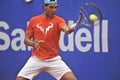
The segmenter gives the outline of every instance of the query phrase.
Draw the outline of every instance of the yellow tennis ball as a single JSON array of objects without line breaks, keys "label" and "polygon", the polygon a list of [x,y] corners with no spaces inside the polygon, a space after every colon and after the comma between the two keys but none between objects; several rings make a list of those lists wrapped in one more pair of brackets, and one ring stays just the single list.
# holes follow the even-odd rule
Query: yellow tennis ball
[{"label": "yellow tennis ball", "polygon": [[89,17],[90,20],[92,21],[96,21],[98,18],[95,14],[91,14]]}]

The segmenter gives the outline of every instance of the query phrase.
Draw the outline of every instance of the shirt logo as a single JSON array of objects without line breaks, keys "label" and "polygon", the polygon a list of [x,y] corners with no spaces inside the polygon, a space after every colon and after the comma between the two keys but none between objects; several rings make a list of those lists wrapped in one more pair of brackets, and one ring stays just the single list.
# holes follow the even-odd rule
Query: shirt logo
[{"label": "shirt logo", "polygon": [[37,29],[38,27],[43,34],[47,34],[50,29],[53,28],[53,23],[50,23],[50,27],[49,25],[45,30],[40,24],[37,24]]}]

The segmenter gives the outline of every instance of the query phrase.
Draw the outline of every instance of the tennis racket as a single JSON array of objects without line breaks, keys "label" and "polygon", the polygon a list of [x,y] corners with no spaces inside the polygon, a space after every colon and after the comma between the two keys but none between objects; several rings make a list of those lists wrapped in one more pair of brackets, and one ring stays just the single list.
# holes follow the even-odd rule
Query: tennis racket
[{"label": "tennis racket", "polygon": [[[75,25],[79,26],[77,25],[81,24],[80,25],[90,26],[88,27],[95,27],[93,26],[101,24],[102,20],[102,14],[100,10],[96,4],[92,2],[87,2],[89,3],[86,3],[81,6],[79,16],[77,21]],[[73,26],[74,26],[74,25],[73,24]]]}]

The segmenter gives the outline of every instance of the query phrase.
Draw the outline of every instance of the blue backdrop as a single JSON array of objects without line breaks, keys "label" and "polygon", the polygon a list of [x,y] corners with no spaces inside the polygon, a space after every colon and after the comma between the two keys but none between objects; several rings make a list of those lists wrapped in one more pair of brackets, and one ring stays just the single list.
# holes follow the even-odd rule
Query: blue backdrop
[{"label": "blue backdrop", "polygon": [[[100,28],[94,28],[96,29],[85,27],[86,26],[81,26],[75,30],[72,34],[68,36],[63,33],[62,34],[60,42],[60,54],[65,62],[68,64],[75,74],[78,79],[79,80],[120,80],[120,46],[119,48],[120,42],[120,30],[119,32],[120,26],[120,21],[119,23],[120,15],[119,17],[120,11],[119,5],[120,1],[118,0],[87,0],[58,0],[58,5],[59,5],[57,13],[57,15],[63,17],[69,25],[73,22],[71,21],[76,21],[78,16],[80,6],[86,2],[90,2],[91,1],[97,4],[100,8],[103,14],[104,19],[101,27]],[[24,45],[23,40],[24,42],[24,32],[27,26],[29,19],[33,16],[38,15],[43,12],[43,1],[41,0],[33,0],[33,2],[29,3],[27,3],[23,0],[0,0],[0,80],[15,80],[16,76],[27,60],[30,57],[31,53],[31,48]],[[44,72],[40,74],[42,75],[38,75],[35,80],[56,80],[48,74]]]}]

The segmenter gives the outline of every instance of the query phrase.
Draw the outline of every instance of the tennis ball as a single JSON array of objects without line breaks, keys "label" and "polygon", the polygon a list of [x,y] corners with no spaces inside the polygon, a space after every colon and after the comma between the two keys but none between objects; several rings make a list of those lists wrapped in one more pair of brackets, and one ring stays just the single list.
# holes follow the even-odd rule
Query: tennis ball
[{"label": "tennis ball", "polygon": [[98,18],[95,14],[91,14],[89,17],[90,20],[92,21],[96,21]]}]

